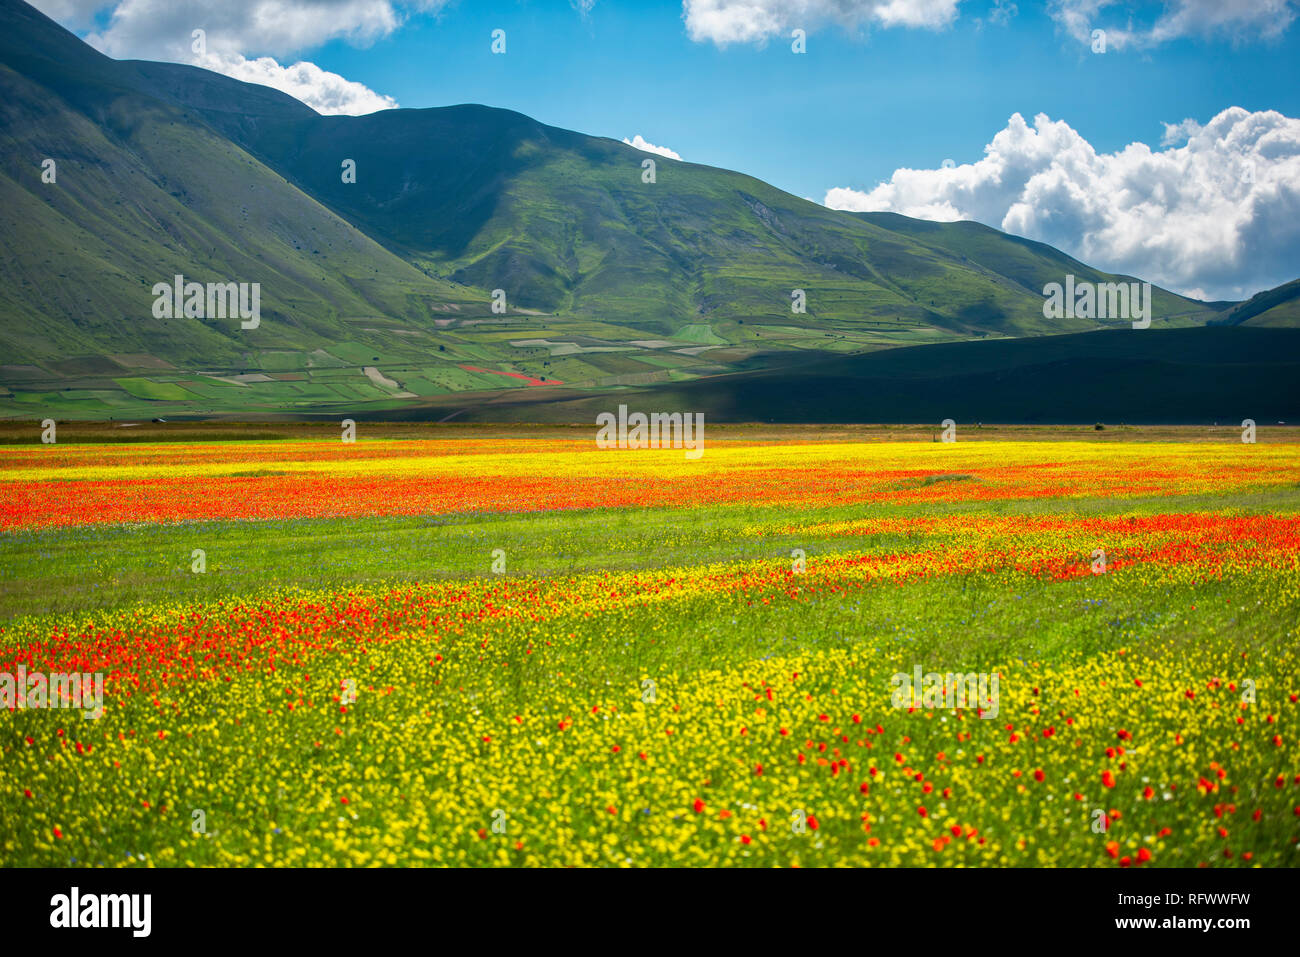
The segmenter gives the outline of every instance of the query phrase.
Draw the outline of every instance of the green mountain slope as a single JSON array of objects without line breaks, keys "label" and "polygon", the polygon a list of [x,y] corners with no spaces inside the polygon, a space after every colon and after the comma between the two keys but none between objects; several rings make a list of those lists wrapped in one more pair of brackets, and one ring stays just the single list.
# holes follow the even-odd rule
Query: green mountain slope
[{"label": "green mountain slope", "polygon": [[1233,305],[1224,312],[1215,324],[1234,325],[1248,325],[1254,327],[1300,327],[1300,278],[1280,286],[1258,293],[1246,301]]},{"label": "green mountain slope", "polygon": [[[203,116],[287,178],[422,268],[486,289],[503,288],[512,303],[547,311],[617,321],[654,335],[673,336],[684,325],[706,322],[728,343],[762,343],[768,326],[801,326],[887,341],[890,332],[929,335],[1018,335],[1088,329],[1108,323],[1043,319],[1041,286],[1026,285],[1023,274],[1115,279],[1050,250],[1003,242],[1023,255],[984,260],[943,240],[967,224],[919,230],[825,209],[742,174],[648,155],[621,143],[549,127],[515,113],[478,106],[386,111],[363,117],[320,117],[288,112],[275,124],[248,125],[227,109],[203,106]],[[1215,310],[1164,292],[1156,302],[1156,324],[1203,323]],[[153,87],[176,89],[188,68],[155,64],[147,67]],[[357,183],[342,183],[339,166],[347,158],[357,162]],[[793,289],[807,291],[807,314],[791,312]],[[644,183],[642,163],[649,158],[657,164],[655,183]],[[208,105],[221,99],[211,89],[200,98]]]},{"label": "green mountain slope", "polygon": [[[1085,266],[1053,249],[969,223],[931,224],[899,217],[858,215],[825,209],[739,173],[651,156],[618,142],[550,127],[511,111],[469,105],[425,110],[390,110],[359,117],[319,116],[291,99],[265,96],[246,109],[246,84],[177,64],[132,64],[133,82],[197,113],[295,184],[422,269],[487,290],[502,288],[510,305],[627,325],[654,336],[674,336],[684,327],[706,322],[721,340],[746,349],[828,346],[788,334],[789,326],[812,331],[812,338],[849,337],[845,348],[959,336],[1057,333],[1125,323],[1043,319],[1042,286],[1069,273],[1099,282],[1121,279]],[[1155,325],[1201,324],[1218,313],[1212,306],[1157,291]],[[807,291],[807,314],[791,311],[793,289]],[[356,162],[357,182],[345,183],[340,173],[344,160]],[[655,183],[643,182],[643,161],[657,163]]]},{"label": "green mountain slope", "polygon": [[[1129,323],[1044,319],[1042,285],[1070,274],[1099,282],[1116,281],[1053,249],[970,223],[932,224],[884,214],[859,215],[825,209],[742,174],[651,156],[615,141],[550,127],[513,112],[474,105],[324,118],[287,95],[192,67],[105,58],[20,0],[0,0],[0,261],[0,415],[119,415],[372,410],[437,404],[439,396],[470,392],[492,401],[507,392],[544,388],[603,390],[665,385],[742,369],[787,368],[791,361],[922,343],[1071,332]],[[252,331],[229,319],[153,319],[151,287],[179,273],[191,280],[258,282],[262,291],[262,324]],[[1205,304],[1157,291],[1154,328],[1199,325],[1219,317],[1229,304]],[[58,162],[58,183],[40,182],[44,158]],[[493,289],[507,297],[504,314],[489,308]],[[806,313],[791,310],[793,290],[806,293]],[[343,182],[343,161],[356,162],[356,183]],[[642,181],[647,158],[657,163],[656,183]]]},{"label": "green mountain slope", "polygon": [[[852,213],[865,221],[945,249],[971,262],[1012,280],[1031,293],[1041,297],[1044,286],[1052,282],[1060,283],[1066,274],[1073,274],[1077,282],[1103,283],[1117,281],[1137,281],[1136,277],[1113,275],[1093,268],[1046,244],[1005,233],[973,221],[946,222],[942,223],[915,219],[889,212]],[[1210,321],[1233,303],[1205,303],[1189,299],[1153,286],[1153,314],[1173,320],[1183,319],[1199,323]]]},{"label": "green mountain slope", "polygon": [[[279,353],[306,355],[339,343],[373,340],[361,327],[405,322],[434,329],[433,318],[462,307],[488,314],[482,295],[427,276],[297,189],[233,143],[175,107],[114,81],[121,69],[27,7],[7,2],[0,11],[0,148],[7,160],[0,172],[0,345],[10,366],[35,365],[70,390],[108,389],[132,367],[235,371],[260,368],[260,355]],[[237,319],[155,319],[152,286],[178,274],[199,282],[255,282],[261,285],[261,326],[244,330]],[[42,162],[55,160],[55,182],[42,182]],[[316,364],[307,357],[293,366]]]}]

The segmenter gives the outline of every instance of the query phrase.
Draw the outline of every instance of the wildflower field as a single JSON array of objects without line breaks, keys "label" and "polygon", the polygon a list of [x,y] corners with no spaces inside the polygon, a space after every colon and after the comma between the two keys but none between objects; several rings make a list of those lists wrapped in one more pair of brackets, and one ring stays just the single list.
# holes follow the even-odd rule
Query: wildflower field
[{"label": "wildflower field", "polygon": [[[103,673],[103,715],[16,705],[0,713],[0,862],[6,865],[577,865],[1249,867],[1300,863],[1300,447],[1278,428],[1245,445],[1232,433],[1186,441],[908,441],[715,431],[698,461],[677,450],[598,450],[583,430],[395,438],[363,425],[355,444],[313,435],[275,440],[25,444],[0,446],[0,673]],[[946,707],[918,694],[900,704],[896,676],[915,672],[996,676],[993,707]]]}]

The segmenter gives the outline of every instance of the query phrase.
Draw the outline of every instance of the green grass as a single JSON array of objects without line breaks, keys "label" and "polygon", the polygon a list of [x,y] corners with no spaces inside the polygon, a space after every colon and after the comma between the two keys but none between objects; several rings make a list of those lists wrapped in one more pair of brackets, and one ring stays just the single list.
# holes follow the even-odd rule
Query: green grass
[{"label": "green grass", "polygon": [[[94,729],[95,761],[59,753],[54,730],[67,722],[59,712],[22,712],[13,727],[55,753],[18,751],[0,774],[0,840],[7,864],[172,864],[557,864],[985,864],[1107,866],[1106,840],[1156,850],[1155,866],[1238,865],[1222,856],[1225,843],[1265,866],[1294,865],[1292,791],[1270,784],[1279,770],[1294,771],[1267,738],[1295,733],[1285,696],[1294,690],[1295,600],[1267,572],[1167,587],[1122,573],[1056,583],[1011,573],[963,575],[831,591],[794,604],[778,589],[687,594],[595,614],[559,607],[541,623],[466,619],[459,634],[354,647],[349,640],[307,663],[282,659],[231,671],[228,681],[192,681],[120,703]],[[788,510],[730,507],[403,520],[231,523],[10,534],[4,544],[6,613],[38,610],[56,617],[155,602],[170,610],[204,602],[220,618],[239,595],[267,597],[267,587],[353,588],[369,579],[487,579],[507,608],[526,592],[562,587],[570,574],[764,558],[785,561],[793,542],[807,549],[810,566],[830,553],[905,550],[906,537],[818,542],[803,536],[747,537],[746,523],[792,519]],[[920,662],[1005,674],[999,721],[966,720],[967,743],[954,738],[954,719],[889,708],[890,675]],[[1212,509],[1295,514],[1300,489],[1257,495],[1068,503],[1080,515]],[[1206,703],[1205,680],[1256,681],[1263,705],[1241,729]],[[1228,763],[1233,790],[1229,842],[1215,833],[1217,795],[1198,795],[1193,784],[1213,760]],[[1053,514],[1059,502],[998,502],[975,506],[881,507],[879,514]],[[828,738],[854,759],[845,781],[794,760]],[[1137,735],[1131,770],[1109,791],[1097,783],[1101,768],[1128,766],[1104,755],[1119,727]],[[957,842],[933,859],[927,843],[953,825],[978,825],[988,847]],[[884,728],[870,752],[828,733],[831,726],[861,737],[849,715]],[[805,839],[787,828],[791,806],[816,812],[819,830]],[[1056,726],[1060,741],[1035,735],[1012,749],[1002,722],[1021,728]],[[895,751],[937,787],[955,786],[951,800],[896,771]],[[359,699],[344,712],[327,695],[359,674]],[[863,514],[863,507],[816,509],[798,517],[804,523]],[[1097,808],[1123,815],[1105,836],[1088,827]],[[868,811],[883,850],[868,855],[860,816]],[[658,707],[636,703],[647,675],[658,679]],[[1042,799],[1028,774],[1044,766],[1055,801]],[[769,720],[755,711],[756,690],[777,692]],[[488,569],[492,548],[505,548],[509,569],[499,578]],[[507,809],[508,841],[489,832],[496,809]],[[187,570],[193,547],[208,551],[206,575]],[[1139,793],[1148,779],[1169,795],[1150,803]],[[206,834],[191,834],[191,808],[204,811]],[[1196,683],[1199,711],[1183,702],[1183,682]],[[296,687],[316,702],[288,711]],[[929,806],[934,827],[918,825],[917,804]],[[741,830],[758,838],[750,855],[738,843]],[[1171,744],[1175,730],[1191,736],[1186,749]],[[1130,674],[1144,675],[1152,690],[1135,689]],[[716,824],[723,807],[736,821]]]},{"label": "green grass", "polygon": [[[732,505],[699,507],[688,510],[634,509],[538,513],[190,523],[138,526],[100,526],[12,531],[0,538],[0,622],[31,614],[118,608],[165,599],[197,601],[250,593],[269,585],[332,588],[359,582],[405,581],[490,576],[493,548],[506,550],[510,575],[548,576],[780,558],[801,547],[811,556],[832,551],[882,551],[907,546],[907,539],[838,537],[819,542],[803,532],[753,538],[745,527],[788,520],[786,508]],[[1185,496],[1127,500],[997,501],[979,504],[851,506],[802,510],[801,525],[876,516],[1001,515],[1140,515],[1222,509],[1251,513],[1285,514],[1300,511],[1300,489],[1232,496]],[[202,576],[190,572],[190,554],[197,547],[207,552],[208,572]],[[944,481],[965,481],[969,476],[940,477]]]},{"label": "green grass", "polygon": [[712,327],[708,324],[688,324],[677,331],[673,338],[689,343],[703,345],[726,344],[726,340],[714,334]]},{"label": "green grass", "polygon": [[146,378],[119,378],[114,381],[130,394],[136,397],[149,400],[174,401],[186,401],[196,398],[194,394],[171,383],[154,381]]}]

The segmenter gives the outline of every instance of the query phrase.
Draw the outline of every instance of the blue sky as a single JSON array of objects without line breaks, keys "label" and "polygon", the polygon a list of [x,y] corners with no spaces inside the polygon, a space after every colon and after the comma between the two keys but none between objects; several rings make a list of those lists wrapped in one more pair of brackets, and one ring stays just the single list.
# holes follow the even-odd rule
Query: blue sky
[{"label": "blue sky", "polygon": [[[110,56],[182,61],[283,89],[323,112],[361,113],[394,105],[413,109],[473,102],[513,109],[552,125],[619,139],[640,137],[689,161],[736,169],[835,208],[889,210],[928,219],[970,219],[1053,244],[1096,266],[1135,275],[1198,298],[1243,298],[1300,274],[1300,0],[1050,0],[1042,4],[1003,0],[402,0],[34,0],[41,8]],[[791,30],[806,30],[806,53],[791,52]],[[506,31],[506,53],[490,52],[495,29]],[[194,28],[206,31],[203,50],[191,48]]]},{"label": "blue sky", "polygon": [[[787,40],[719,46],[688,39],[679,2],[598,0],[585,17],[561,2],[450,5],[435,17],[420,17],[366,50],[332,41],[311,57],[316,63],[413,108],[475,102],[517,110],[549,124],[615,138],[640,135],[693,161],[745,171],[789,191],[818,199],[832,186],[872,187],[901,166],[926,167],[978,159],[991,134],[1015,112],[1066,120],[1099,150],[1110,152],[1135,140],[1158,143],[1164,124],[1192,118],[1205,122],[1229,105],[1300,116],[1300,29],[1288,30],[1280,40],[1240,44],[1227,37],[1180,39],[1156,50],[1096,53],[1065,34],[1041,4],[1023,4],[1004,26],[986,21],[991,3],[963,4],[957,21],[947,29],[871,29],[851,34],[831,24],[810,35],[807,54],[794,55]],[[490,32],[506,29],[507,54],[490,53]]]}]

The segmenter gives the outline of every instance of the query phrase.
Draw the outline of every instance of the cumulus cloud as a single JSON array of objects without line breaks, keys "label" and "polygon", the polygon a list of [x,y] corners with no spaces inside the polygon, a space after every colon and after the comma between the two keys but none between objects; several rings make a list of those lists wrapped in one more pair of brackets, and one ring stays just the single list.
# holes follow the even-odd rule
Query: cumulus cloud
[{"label": "cumulus cloud", "polygon": [[87,41],[109,56],[189,62],[193,43],[192,34],[195,29],[204,30],[206,51],[219,54],[263,54],[281,56],[316,47],[335,38],[366,45],[392,32],[401,23],[400,13],[389,0],[118,0],[107,5],[111,9],[104,27],[87,34]]},{"label": "cumulus cloud", "polygon": [[273,87],[298,99],[322,114],[338,114],[359,115],[397,107],[397,102],[391,97],[379,94],[358,82],[348,80],[338,74],[323,70],[314,63],[303,61],[283,66],[272,57],[262,57],[252,60],[236,55],[207,54],[196,65],[225,74],[239,80]]},{"label": "cumulus cloud", "polygon": [[624,137],[622,142],[635,148],[643,151],[658,154],[676,160],[681,160],[681,156],[676,152],[669,148],[661,146],[657,146],[645,140],[640,134],[637,134],[631,139]]},{"label": "cumulus cloud", "polygon": [[1188,117],[1179,123],[1164,123],[1164,132],[1161,142],[1161,146],[1169,146],[1185,142],[1201,129],[1200,124]]},{"label": "cumulus cloud", "polygon": [[1018,113],[995,135],[978,162],[933,169],[901,169],[869,192],[836,187],[826,193],[825,206],[850,210],[892,211],[918,218],[945,221],[969,219],[1053,245],[1096,267],[1139,277],[1198,298],[1239,299],[1300,275],[1300,121],[1273,111],[1251,112],[1232,106],[1202,125],[1192,120],[1166,125],[1164,150],[1136,142],[1114,153],[1101,153],[1066,123],[1038,114],[1031,128]]},{"label": "cumulus cloud", "polygon": [[[35,0],[36,7],[71,29],[89,29],[86,41],[109,56],[185,63],[220,72],[240,80],[271,86],[298,98],[319,112],[359,114],[397,106],[395,100],[302,59],[283,66],[277,59],[339,38],[361,46],[387,35],[400,26],[405,10],[437,11],[446,0],[413,0],[399,7],[389,0],[82,0]],[[97,16],[102,27],[94,29]],[[248,59],[248,53],[264,54]]]},{"label": "cumulus cloud", "polygon": [[1150,48],[1182,37],[1225,38],[1235,42],[1275,38],[1287,30],[1297,15],[1295,0],[1166,0],[1159,15],[1144,21],[1139,12],[1140,5],[1120,0],[1052,0],[1048,11],[1067,33],[1081,42],[1090,43],[1093,29],[1105,30],[1107,49]]},{"label": "cumulus cloud", "polygon": [[696,42],[710,41],[721,47],[734,43],[764,43],[775,37],[788,37],[793,29],[800,28],[808,32],[831,23],[851,31],[874,25],[884,27],[915,27],[935,29],[947,26],[955,20],[960,0],[683,0],[683,16],[689,37]]}]

